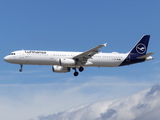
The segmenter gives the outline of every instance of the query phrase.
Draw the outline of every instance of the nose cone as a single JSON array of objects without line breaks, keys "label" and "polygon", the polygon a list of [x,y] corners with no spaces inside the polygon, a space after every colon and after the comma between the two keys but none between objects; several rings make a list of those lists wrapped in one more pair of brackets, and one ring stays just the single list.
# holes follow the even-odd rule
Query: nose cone
[{"label": "nose cone", "polygon": [[9,62],[10,59],[9,56],[5,56],[4,59],[4,61]]}]

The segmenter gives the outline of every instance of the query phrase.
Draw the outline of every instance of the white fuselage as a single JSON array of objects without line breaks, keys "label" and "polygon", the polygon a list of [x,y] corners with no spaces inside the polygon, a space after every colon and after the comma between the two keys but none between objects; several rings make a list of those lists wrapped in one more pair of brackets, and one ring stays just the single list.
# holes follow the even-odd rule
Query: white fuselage
[{"label": "white fuselage", "polygon": [[139,41],[128,53],[122,54],[114,52],[110,53],[99,53],[99,49],[107,45],[106,44],[106,43],[97,46],[84,52],[80,52],[52,51],[45,51],[29,50],[25,50],[15,51],[11,53],[3,59],[7,62],[15,64],[20,64],[20,68],[19,71],[21,72],[23,71],[22,67],[24,66],[22,65],[52,65],[52,71],[54,72],[61,73],[70,72],[71,67],[74,71],[75,69],[74,76],[76,76],[79,74],[76,69],[78,68],[81,73],[84,69],[84,67],[91,67],[89,66],[96,67],[115,67],[128,65],[147,61],[153,59],[153,57],[149,55],[155,54],[153,52],[151,53],[146,54],[150,35],[144,35]]},{"label": "white fuselage", "polygon": [[[83,52],[71,52],[49,51],[45,51],[27,50],[23,50],[19,51],[15,51],[13,52],[9,55],[4,58],[4,60],[10,63],[19,64],[36,65],[60,65],[59,60],[60,59],[71,59],[75,56],[80,54]],[[91,66],[104,67],[116,67],[120,65],[125,59],[128,55],[128,53],[124,54],[121,54],[113,52],[114,53],[100,53],[96,54],[87,60],[86,64],[81,66],[86,67]],[[62,65],[60,66],[73,67],[79,67],[76,65]]]}]

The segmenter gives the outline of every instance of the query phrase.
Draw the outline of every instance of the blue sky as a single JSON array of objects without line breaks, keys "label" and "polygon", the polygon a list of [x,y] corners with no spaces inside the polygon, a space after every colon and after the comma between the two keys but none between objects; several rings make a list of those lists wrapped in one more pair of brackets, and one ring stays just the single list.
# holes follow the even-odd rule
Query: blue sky
[{"label": "blue sky", "polygon": [[[159,33],[160,29],[159,2],[158,0],[151,1],[141,0],[127,1],[129,0],[115,1],[109,1],[103,0],[99,1],[93,0],[83,0],[79,1],[69,0],[61,0],[57,1],[53,0],[15,0],[13,1],[10,0],[6,1],[0,1],[0,38],[1,42],[0,46],[1,50],[0,69],[0,100],[2,104],[0,106],[4,109],[2,118],[5,119],[20,120],[23,115],[27,119],[38,119],[37,117],[41,115],[47,115],[59,112],[81,104],[92,102],[105,99],[109,99],[121,97],[149,88],[155,84],[159,83],[160,76],[159,74],[160,70],[159,66],[160,62],[159,51],[160,37]],[[53,73],[51,70],[51,66],[24,66],[24,72],[18,73],[19,65],[10,64],[3,61],[3,57],[13,51],[23,49],[65,51],[85,51],[100,44],[108,43],[107,46],[101,49],[102,52],[117,52],[124,53],[130,50],[145,33],[151,35],[148,52],[155,52],[154,56],[154,60],[139,64],[129,66],[114,68],[87,68],[77,77],[73,77],[73,72],[62,74]],[[18,114],[19,110],[23,113],[27,111],[32,111],[27,114]],[[11,118],[7,118],[8,112],[12,112],[14,114],[10,114]]]}]

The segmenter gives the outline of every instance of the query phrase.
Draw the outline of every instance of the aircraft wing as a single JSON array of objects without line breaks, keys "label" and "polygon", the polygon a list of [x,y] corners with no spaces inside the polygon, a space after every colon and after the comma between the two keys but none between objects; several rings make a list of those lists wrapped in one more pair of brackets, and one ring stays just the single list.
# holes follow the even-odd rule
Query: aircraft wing
[{"label": "aircraft wing", "polygon": [[85,62],[86,64],[86,62],[89,58],[93,58],[91,57],[98,53],[100,48],[104,46],[106,46],[107,43],[104,44],[100,45],[98,45],[98,46],[93,48],[78,55],[73,57],[74,60],[76,60],[76,62],[84,64]]}]

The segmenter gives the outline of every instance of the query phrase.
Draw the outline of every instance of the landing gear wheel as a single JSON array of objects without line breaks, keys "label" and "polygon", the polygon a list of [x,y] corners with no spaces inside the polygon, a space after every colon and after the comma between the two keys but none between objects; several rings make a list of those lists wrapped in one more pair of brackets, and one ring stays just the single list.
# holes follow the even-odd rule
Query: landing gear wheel
[{"label": "landing gear wheel", "polygon": [[20,65],[19,73],[20,72],[24,71],[23,70],[22,67],[23,69],[23,65]]},{"label": "landing gear wheel", "polygon": [[22,72],[23,70],[24,69],[19,69],[19,72]]},{"label": "landing gear wheel", "polygon": [[78,76],[79,73],[75,71],[74,74],[74,76]]},{"label": "landing gear wheel", "polygon": [[81,72],[85,69],[82,67],[80,67],[79,70]]}]

